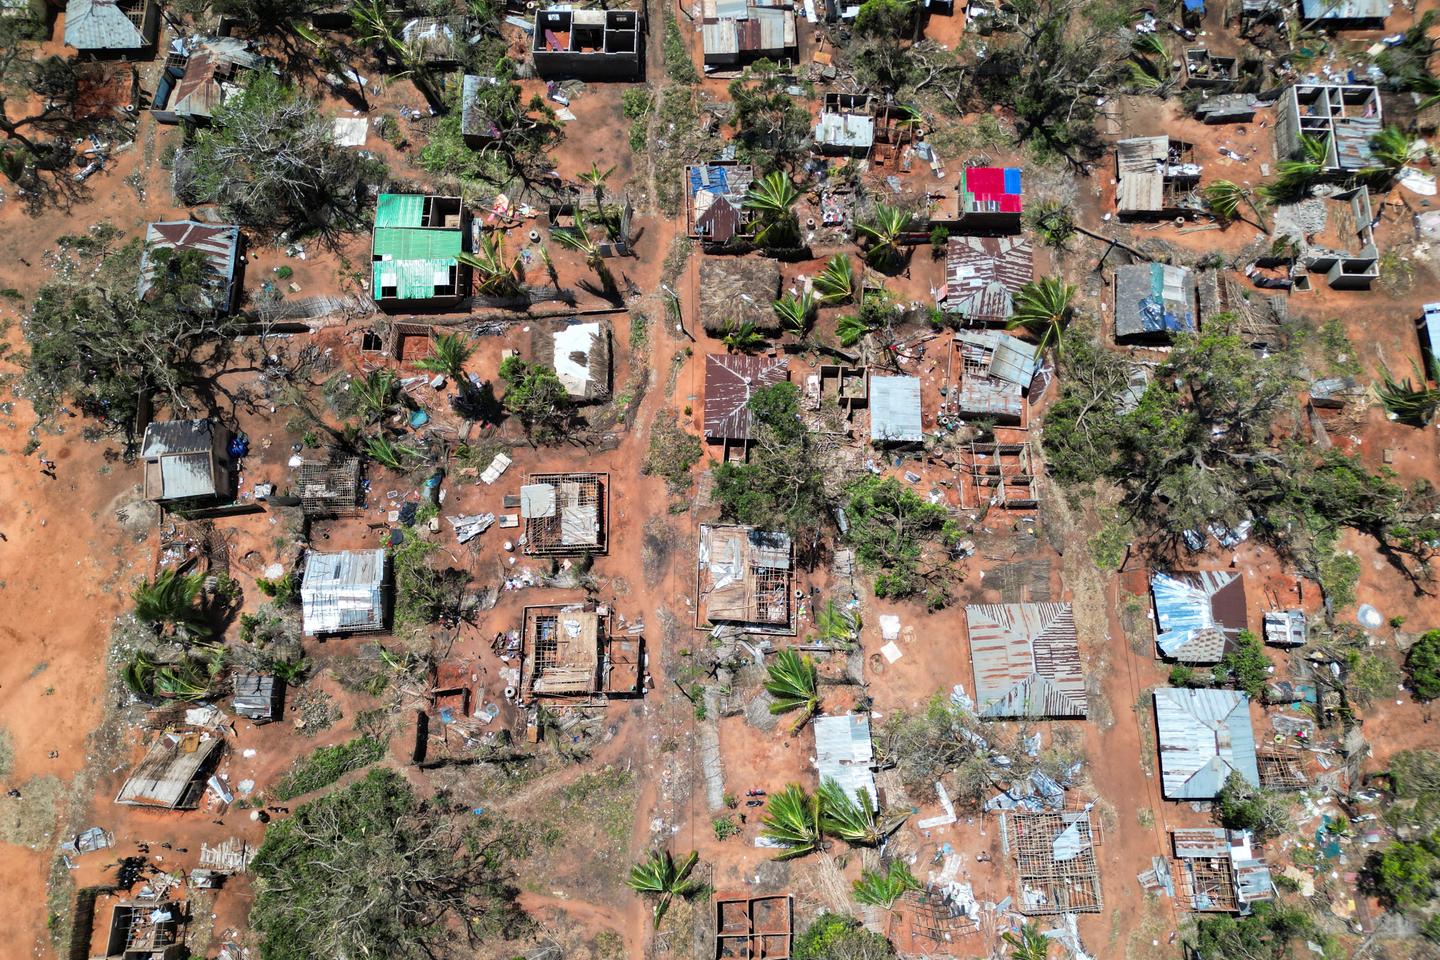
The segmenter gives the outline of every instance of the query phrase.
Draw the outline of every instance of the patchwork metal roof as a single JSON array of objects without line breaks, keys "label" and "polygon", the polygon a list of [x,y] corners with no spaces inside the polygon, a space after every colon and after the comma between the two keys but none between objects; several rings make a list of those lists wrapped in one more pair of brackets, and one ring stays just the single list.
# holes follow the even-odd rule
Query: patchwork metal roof
[{"label": "patchwork metal roof", "polygon": [[1187,268],[1155,263],[1120,266],[1115,272],[1115,338],[1168,335],[1196,330],[1197,296],[1196,285],[1191,271]]},{"label": "patchwork metal roof", "polygon": [[1150,580],[1157,621],[1157,645],[1165,657],[1187,663],[1210,664],[1219,662],[1230,643],[1248,625],[1244,580],[1236,574],[1224,570],[1196,573],[1155,573]]},{"label": "patchwork metal roof", "polygon": [[156,222],[148,224],[141,256],[138,292],[143,299],[154,284],[157,271],[161,268],[155,255],[159,250],[196,251],[204,258],[207,283],[213,292],[211,307],[220,307],[228,304],[230,289],[235,277],[240,233],[239,226],[208,224],[190,220]]},{"label": "patchwork metal roof", "polygon": [[1159,688],[1153,694],[1155,707],[1163,792],[1167,799],[1214,799],[1232,771],[1238,773],[1253,786],[1260,787],[1255,738],[1249,710],[1249,699],[1243,692],[1220,689],[1193,689]]},{"label": "patchwork metal roof", "polygon": [[1085,717],[1088,704],[1071,605],[1067,603],[1015,603],[966,606],[966,621],[976,688],[976,701],[979,714],[986,718],[1010,718]]},{"label": "patchwork metal roof", "polygon": [[814,132],[815,141],[821,145],[845,148],[868,148],[873,145],[875,121],[873,117],[854,113],[823,113],[820,118]]},{"label": "patchwork metal roof", "polygon": [[1033,244],[1028,237],[983,237],[950,237],[947,244],[947,276],[945,306],[948,311],[976,320],[1002,321],[1013,313],[1013,298],[1034,276]]},{"label": "patchwork metal roof", "polygon": [[141,458],[145,461],[144,484],[146,498],[154,500],[175,500],[212,496],[217,493],[213,440],[213,424],[209,419],[197,419],[153,422],[147,426],[141,449]]},{"label": "patchwork metal roof", "polygon": [[878,796],[874,782],[873,765],[873,750],[868,716],[863,714],[848,714],[841,716],[822,716],[814,718],[811,724],[816,739],[816,763],[820,780],[833,779],[850,795],[858,801],[862,792],[868,794],[873,805],[878,808]]},{"label": "patchwork metal roof", "polygon": [[1005,214],[1019,215],[1022,211],[1022,173],[1019,168],[1007,167],[970,167],[961,171],[960,186],[960,213]]},{"label": "patchwork metal roof", "polygon": [[171,809],[194,809],[204,788],[202,778],[225,741],[212,733],[199,730],[166,730],[151,746],[145,757],[124,782],[113,802],[121,804]]},{"label": "patchwork metal roof", "polygon": [[176,82],[165,105],[165,109],[179,116],[209,118],[236,86],[234,79],[237,70],[254,70],[264,65],[264,59],[250,50],[248,42],[232,38],[223,37],[201,40],[190,54],[183,73]]},{"label": "patchwork metal roof", "polygon": [[706,358],[704,415],[705,436],[711,440],[751,440],[752,417],[747,403],[757,390],[788,380],[788,363],[782,358],[771,358],[742,355],[711,355]]},{"label": "patchwork metal roof", "polygon": [[924,437],[922,423],[920,381],[918,377],[902,376],[872,376],[870,380],[870,413],[872,442],[920,442]]},{"label": "patchwork metal roof", "polygon": [[331,554],[312,552],[307,555],[301,589],[304,629],[306,635],[382,629],[384,624],[384,582],[386,555],[383,549],[346,551]]}]

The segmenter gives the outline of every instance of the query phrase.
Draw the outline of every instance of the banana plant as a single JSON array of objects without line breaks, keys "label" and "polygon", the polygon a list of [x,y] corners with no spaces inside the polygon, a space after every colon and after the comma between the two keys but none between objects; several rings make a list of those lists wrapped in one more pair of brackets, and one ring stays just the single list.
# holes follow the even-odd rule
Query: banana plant
[{"label": "banana plant", "polygon": [[1440,388],[1430,388],[1421,368],[1415,364],[1413,371],[1416,378],[1414,384],[1409,377],[1397,382],[1387,367],[1382,366],[1382,383],[1376,387],[1376,393],[1386,411],[1397,421],[1416,426],[1424,426],[1431,422],[1440,408]]},{"label": "banana plant", "polygon": [[876,269],[893,267],[903,260],[903,253],[899,244],[901,239],[909,229],[912,221],[910,214],[898,208],[884,204],[879,204],[870,218],[856,224],[857,233],[868,241],[866,253],[867,262]]},{"label": "banana plant", "polygon": [[754,238],[762,247],[794,247],[799,241],[799,226],[793,208],[799,197],[799,192],[788,174],[782,171],[774,171],[752,182],[742,203],[743,207],[754,212],[760,222]]},{"label": "banana plant", "polygon": [[725,324],[722,335],[722,343],[730,350],[745,353],[760,349],[766,343],[765,339],[756,329],[754,324],[748,321],[740,322],[732,320]]}]

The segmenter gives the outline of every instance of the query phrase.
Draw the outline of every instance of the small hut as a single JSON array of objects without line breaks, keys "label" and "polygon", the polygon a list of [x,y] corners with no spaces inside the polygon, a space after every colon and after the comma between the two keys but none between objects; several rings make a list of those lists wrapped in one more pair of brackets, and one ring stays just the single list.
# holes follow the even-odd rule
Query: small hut
[{"label": "small hut", "polygon": [[571,400],[580,403],[602,402],[611,395],[612,377],[611,329],[606,320],[593,320],[582,322],[576,319],[557,329],[536,328],[532,336],[532,354],[537,362],[553,368]]},{"label": "small hut", "polygon": [[701,263],[699,272],[701,321],[705,331],[712,335],[723,335],[728,327],[750,323],[757,332],[767,335],[777,335],[782,331],[773,309],[773,303],[779,296],[781,288],[781,270],[774,260],[760,258],[724,259],[708,258]]}]

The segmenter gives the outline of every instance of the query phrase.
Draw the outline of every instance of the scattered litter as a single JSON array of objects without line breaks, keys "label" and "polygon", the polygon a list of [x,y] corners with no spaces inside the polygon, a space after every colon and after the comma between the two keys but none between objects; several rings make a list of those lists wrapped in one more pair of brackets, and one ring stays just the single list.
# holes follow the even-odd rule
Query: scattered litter
[{"label": "scattered litter", "polygon": [[481,475],[480,480],[488,485],[492,485],[508,468],[512,461],[507,455],[502,453],[496,455],[490,464]]},{"label": "scattered litter", "polygon": [[455,530],[458,541],[463,544],[468,542],[488,529],[495,521],[495,516],[492,512],[474,515],[464,516],[451,516],[446,518]]}]

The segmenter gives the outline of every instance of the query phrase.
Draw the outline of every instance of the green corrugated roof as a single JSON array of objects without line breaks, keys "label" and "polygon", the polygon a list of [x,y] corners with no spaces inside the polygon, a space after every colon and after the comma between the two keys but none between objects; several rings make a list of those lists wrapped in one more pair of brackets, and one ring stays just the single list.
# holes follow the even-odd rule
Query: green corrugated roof
[{"label": "green corrugated roof", "polygon": [[435,258],[431,259],[395,259],[373,262],[373,289],[378,297],[384,287],[396,287],[395,296],[400,299],[428,299],[435,295],[437,285],[449,284],[449,271],[455,264],[454,259]]},{"label": "green corrugated roof", "polygon": [[424,195],[405,195],[383,194],[378,197],[375,223],[375,227],[419,227],[422,223]]},{"label": "green corrugated roof", "polygon": [[376,228],[373,240],[373,256],[378,257],[387,256],[397,259],[453,259],[462,251],[462,233],[458,230],[446,230],[430,228]]}]

